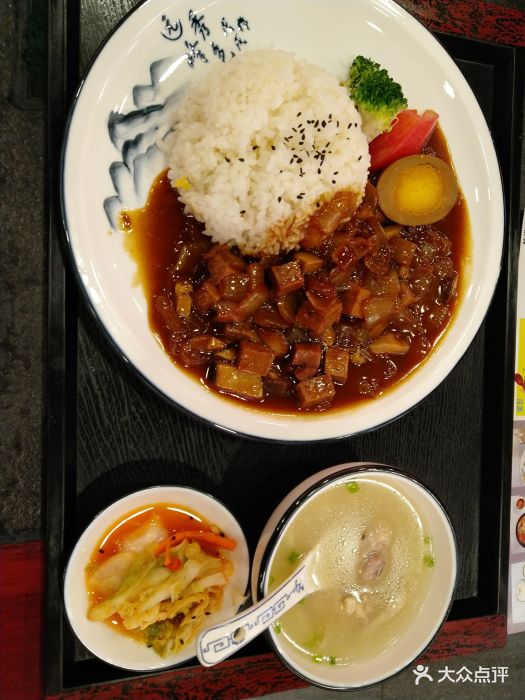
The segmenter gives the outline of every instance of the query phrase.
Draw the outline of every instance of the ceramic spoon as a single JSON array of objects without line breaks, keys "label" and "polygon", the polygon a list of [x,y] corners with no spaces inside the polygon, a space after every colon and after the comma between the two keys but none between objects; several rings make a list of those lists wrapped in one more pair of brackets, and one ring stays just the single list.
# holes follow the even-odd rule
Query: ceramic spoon
[{"label": "ceramic spoon", "polygon": [[297,568],[286,580],[268,595],[255,604],[232,618],[221,622],[201,632],[197,640],[197,654],[199,662],[205,666],[211,666],[224,660],[237,651],[261,633],[308,594],[319,588],[319,584],[314,572],[313,567],[317,554],[316,549],[302,558]]}]

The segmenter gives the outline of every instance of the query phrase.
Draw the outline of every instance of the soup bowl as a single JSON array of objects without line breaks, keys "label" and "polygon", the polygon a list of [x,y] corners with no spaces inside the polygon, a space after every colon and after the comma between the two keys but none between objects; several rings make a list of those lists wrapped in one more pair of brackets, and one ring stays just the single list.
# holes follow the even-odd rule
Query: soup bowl
[{"label": "soup bowl", "polygon": [[[275,623],[268,628],[266,635],[279,658],[293,673],[311,684],[330,689],[357,689],[378,683],[398,673],[415,661],[430,644],[448,615],[453,598],[457,568],[456,540],[451,523],[442,505],[430,490],[413,477],[384,464],[349,463],[332,467],[311,476],[290,492],[276,508],[262,532],[253,559],[251,579],[252,597],[257,601],[289,575],[309,548],[318,550],[317,573],[325,591],[312,593],[312,608],[307,610],[308,596],[281,618],[275,605]],[[365,497],[365,492],[375,494],[372,488],[378,489],[408,508],[407,523],[402,522],[387,502],[385,508],[376,500],[383,526],[392,527],[393,536],[388,545],[382,567],[371,572],[366,568],[384,545],[376,541],[368,552],[362,548],[376,525],[367,520],[366,502],[352,499]],[[349,563],[337,560],[349,575],[341,589],[323,573],[334,559],[334,552],[342,539],[349,552]],[[343,514],[338,500],[339,516],[331,523],[332,536],[328,541],[332,551],[323,556],[321,542],[334,493],[345,503]],[[387,589],[394,592],[383,609],[374,606],[381,595],[381,578],[387,587],[395,580],[400,587]],[[421,541],[415,548],[407,530],[410,521],[421,533]],[[323,597],[331,584],[337,600],[323,611]],[[327,651],[323,641],[329,638],[338,645]],[[415,577],[410,578],[409,561],[412,557]],[[324,620],[314,621],[318,610]],[[305,523],[307,533],[301,531],[301,522]],[[404,548],[404,554],[396,562],[396,557]],[[352,534],[354,517],[357,523]],[[404,594],[398,592],[408,585]]]}]

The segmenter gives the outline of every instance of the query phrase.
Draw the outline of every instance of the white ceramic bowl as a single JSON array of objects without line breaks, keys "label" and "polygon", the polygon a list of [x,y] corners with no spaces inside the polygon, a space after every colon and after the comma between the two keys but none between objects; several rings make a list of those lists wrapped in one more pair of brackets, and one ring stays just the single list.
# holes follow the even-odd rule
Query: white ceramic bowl
[{"label": "white ceramic bowl", "polygon": [[[499,273],[503,238],[503,200],[499,169],[489,130],[473,93],[457,66],[433,36],[393,0],[265,0],[219,0],[196,12],[191,0],[151,0],[139,6],[115,31],[100,50],[81,87],[71,113],[64,143],[62,182],[63,217],[70,250],[81,289],[117,353],[156,391],[191,413],[226,430],[267,439],[297,441],[331,439],[371,429],[401,415],[422,400],[445,378],[470,345],[487,311]],[[125,251],[115,221],[119,210],[143,206],[153,178],[167,165],[155,142],[169,131],[173,104],[186,85],[226,53],[269,47],[285,49],[314,62],[343,80],[353,58],[360,53],[379,61],[403,87],[409,106],[420,111],[429,108],[438,112],[470,214],[473,244],[467,277],[463,280],[461,303],[448,333],[427,362],[396,388],[375,400],[344,411],[319,413],[307,416],[269,414],[226,400],[204,388],[172,363],[149,328],[143,288],[134,285],[135,264]]]},{"label": "white ceramic bowl", "polygon": [[415,479],[385,465],[365,463],[349,463],[328,468],[306,479],[287,495],[277,507],[264,528],[257,546],[252,564],[251,589],[254,600],[260,599],[267,591],[269,573],[279,544],[287,529],[305,505],[328,488],[351,479],[368,477],[391,486],[407,498],[421,518],[432,539],[432,552],[436,563],[433,569],[429,588],[417,615],[410,623],[408,631],[394,644],[384,649],[372,659],[345,666],[317,663],[300,651],[271,626],[266,633],[278,656],[290,670],[309,683],[331,689],[354,689],[376,684],[398,673],[418,658],[434,638],[449,612],[455,587],[457,568],[457,555],[455,537],[450,521],[442,505],[430,491]]},{"label": "white ceramic bowl", "polygon": [[249,568],[249,554],[245,538],[241,528],[232,514],[221,502],[209,495],[191,488],[180,486],[158,486],[133,493],[115,502],[99,514],[84,531],[73,551],[66,569],[64,584],[64,604],[69,622],[74,632],[85,647],[93,654],[109,664],[132,671],[152,671],[178,665],[196,656],[196,645],[195,640],[182,652],[162,658],[151,649],[118,632],[105,623],[92,621],[87,618],[88,598],[84,570],[101,536],[125,515],[137,509],[159,503],[171,503],[175,505],[184,506],[215,524],[228,536],[237,540],[236,548],[227,554],[234,567],[234,572],[225,589],[221,610],[209,616],[208,620],[220,621],[235,614],[239,606],[239,595],[244,596],[248,584]]}]

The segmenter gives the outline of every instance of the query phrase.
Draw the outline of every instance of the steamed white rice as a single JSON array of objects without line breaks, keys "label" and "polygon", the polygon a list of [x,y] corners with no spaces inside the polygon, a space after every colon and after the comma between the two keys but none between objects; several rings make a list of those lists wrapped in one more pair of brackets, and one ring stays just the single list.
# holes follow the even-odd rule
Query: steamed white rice
[{"label": "steamed white rice", "polygon": [[350,190],[362,197],[370,163],[367,141],[361,129],[361,118],[346,90],[336,78],[317,66],[298,59],[291,53],[275,50],[259,50],[244,52],[225,64],[218,63],[208,71],[204,78],[191,83],[176,110],[174,130],[169,141],[169,176],[188,212],[205,224],[205,231],[215,242],[235,244],[245,253],[275,253],[297,247],[303,237],[308,219],[315,210],[340,190]]}]

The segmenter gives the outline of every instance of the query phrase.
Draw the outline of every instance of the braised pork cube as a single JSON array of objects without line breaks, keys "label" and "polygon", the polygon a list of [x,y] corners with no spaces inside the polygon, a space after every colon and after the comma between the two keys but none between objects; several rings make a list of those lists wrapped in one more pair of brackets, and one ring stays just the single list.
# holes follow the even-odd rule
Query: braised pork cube
[{"label": "braised pork cube", "polygon": [[272,366],[275,355],[269,347],[261,343],[257,343],[249,340],[242,340],[239,345],[237,364],[238,368],[245,372],[250,372],[262,376],[266,376],[269,372]]},{"label": "braised pork cube", "polygon": [[359,318],[364,318],[364,313],[363,302],[370,298],[372,292],[356,283],[350,283],[350,287],[344,293],[342,297],[343,309],[343,313],[348,316],[353,316]]},{"label": "braised pork cube", "polygon": [[335,397],[335,388],[333,383],[331,377],[326,374],[321,374],[302,381],[297,384],[295,389],[299,407],[305,409],[313,408],[320,405],[329,403]]},{"label": "braised pork cube", "polygon": [[215,385],[219,390],[242,397],[252,399],[262,399],[264,395],[263,383],[261,376],[250,372],[243,371],[229,364],[223,363],[217,363],[215,370]]},{"label": "braised pork cube", "polygon": [[259,328],[258,331],[258,335],[263,343],[269,347],[274,352],[276,357],[279,357],[287,354],[289,350],[289,344],[284,334],[278,330]]},{"label": "braised pork cube", "polygon": [[218,285],[218,289],[222,298],[225,299],[239,302],[245,297],[250,279],[246,273],[237,273],[228,275],[222,278]]},{"label": "braised pork cube", "polygon": [[349,358],[350,354],[349,351],[343,348],[335,347],[328,347],[326,350],[324,360],[324,372],[332,378],[337,384],[343,384],[347,381],[348,375]]},{"label": "braised pork cube", "polygon": [[189,367],[204,364],[208,362],[210,352],[221,351],[226,348],[226,341],[207,334],[202,334],[191,337],[182,344],[180,350],[180,356],[184,365]]},{"label": "braised pork cube", "polygon": [[305,273],[313,272],[320,269],[324,266],[324,260],[319,256],[309,252],[300,250],[294,253],[294,260],[300,264],[303,271]]},{"label": "braised pork cube", "polygon": [[316,368],[303,365],[294,367],[293,371],[293,375],[297,381],[301,382],[302,381],[311,378],[315,376],[318,370]]},{"label": "braised pork cube", "polygon": [[293,354],[291,360],[292,365],[310,367],[316,370],[319,368],[321,361],[321,355],[322,349],[320,343],[310,342],[312,343],[303,343],[299,342],[294,345]]},{"label": "braised pork cube", "polygon": [[278,397],[293,396],[293,383],[289,378],[277,375],[270,374],[264,378],[264,386],[266,391],[269,396]]},{"label": "braised pork cube", "polygon": [[342,313],[342,302],[337,298],[332,298],[326,305],[325,309],[322,311],[317,310],[309,299],[305,300],[299,309],[296,319],[298,325],[308,329],[319,336],[328,328],[339,321]]},{"label": "braised pork cube", "polygon": [[167,295],[160,294],[154,298],[154,308],[156,313],[160,316],[165,327],[173,334],[183,333],[187,331],[188,327],[186,319],[179,315]]},{"label": "braised pork cube", "polygon": [[297,290],[302,288],[304,284],[304,275],[300,264],[296,261],[292,261],[281,265],[272,266],[270,269],[270,274],[275,292],[277,296],[283,296]]},{"label": "braised pork cube", "polygon": [[227,276],[244,272],[246,269],[246,264],[241,257],[231,252],[227,246],[214,246],[205,256],[207,260],[208,268],[212,282],[217,285]]},{"label": "braised pork cube", "polygon": [[205,313],[215,304],[220,300],[221,295],[216,286],[209,280],[205,280],[196,290],[193,296],[193,302],[196,309],[199,313]]}]

